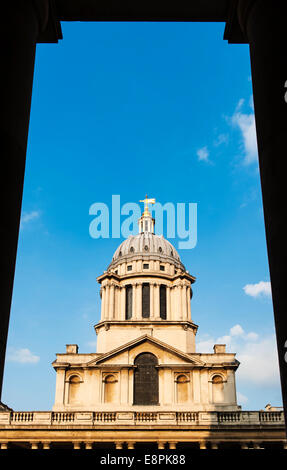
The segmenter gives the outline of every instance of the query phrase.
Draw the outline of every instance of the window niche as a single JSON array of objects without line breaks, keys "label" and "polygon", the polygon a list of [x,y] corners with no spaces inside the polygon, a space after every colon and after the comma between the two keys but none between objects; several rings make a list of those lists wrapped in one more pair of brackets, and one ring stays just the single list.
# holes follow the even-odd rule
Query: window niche
[{"label": "window niche", "polygon": [[144,283],[142,286],[142,318],[149,318],[150,316],[150,286],[148,283]]},{"label": "window niche", "polygon": [[167,312],[166,297],[166,286],[164,285],[160,285],[160,318],[166,320],[167,316]]},{"label": "window niche", "polygon": [[212,378],[211,382],[212,384],[212,402],[215,403],[223,403],[224,401],[224,381],[222,376],[220,375],[214,375]]},{"label": "window niche", "polygon": [[73,375],[69,377],[68,382],[68,403],[71,404],[75,404],[80,402],[80,389],[82,381],[81,378],[77,375]]},{"label": "window niche", "polygon": [[180,404],[181,403],[185,403],[189,401],[189,387],[190,381],[189,377],[185,374],[184,374],[177,375],[175,382],[176,384],[176,402]]},{"label": "window niche", "polygon": [[132,318],[132,302],[133,298],[132,285],[127,285],[125,289],[126,293],[126,304],[125,319],[128,320]]},{"label": "window niche", "polygon": [[107,403],[116,403],[118,400],[118,380],[115,374],[110,374],[105,376],[103,380],[104,386],[104,402]]}]

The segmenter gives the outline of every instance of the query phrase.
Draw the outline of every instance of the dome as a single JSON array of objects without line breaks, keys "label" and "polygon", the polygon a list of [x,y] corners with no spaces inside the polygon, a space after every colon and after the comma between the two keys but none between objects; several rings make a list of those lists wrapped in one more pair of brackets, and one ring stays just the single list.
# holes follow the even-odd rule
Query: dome
[{"label": "dome", "polygon": [[115,252],[111,263],[108,269],[112,268],[121,263],[131,259],[155,259],[172,264],[185,271],[185,269],[181,261],[178,253],[171,243],[165,239],[162,235],[156,235],[150,232],[142,232],[135,236],[131,236],[121,243]]}]

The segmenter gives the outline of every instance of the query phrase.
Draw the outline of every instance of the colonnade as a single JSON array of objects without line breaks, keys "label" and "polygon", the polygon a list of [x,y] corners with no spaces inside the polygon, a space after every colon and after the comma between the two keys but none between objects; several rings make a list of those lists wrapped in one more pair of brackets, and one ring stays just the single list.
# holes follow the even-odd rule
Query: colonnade
[{"label": "colonnade", "polygon": [[[174,449],[183,450],[180,444],[184,444],[184,449],[188,450],[188,444],[190,444],[190,448],[196,448],[204,450],[207,449],[213,450],[220,449],[224,444],[228,444],[230,448],[236,448],[240,447],[243,450],[255,450],[269,448],[275,443],[276,445],[281,444],[281,448],[287,450],[287,441],[266,441],[266,442],[258,440],[245,441],[211,440],[195,440],[193,441],[185,441],[179,443],[175,441],[165,441],[145,442],[147,451],[150,444],[157,444],[157,448],[160,450],[176,450]],[[77,441],[68,441],[62,442],[63,446],[72,445],[75,450],[85,449],[89,450],[93,449],[97,450],[101,450],[101,442],[88,440],[79,440]],[[48,450],[54,447],[53,444],[57,444],[57,449],[61,443],[56,441],[52,442],[44,441],[33,441],[24,443],[32,450]],[[137,441],[118,441],[113,441],[115,442],[107,441],[103,441],[103,444],[114,444],[114,449],[136,449]],[[9,448],[9,441],[2,441],[0,444],[0,449],[4,450]],[[22,447],[20,442],[16,441],[12,443],[17,446]]]},{"label": "colonnade", "polygon": [[[101,321],[114,320],[126,321],[126,285],[132,286],[132,316],[131,320],[142,320],[142,287],[146,280],[140,281],[133,281],[128,284],[122,285],[116,283],[112,281],[101,286]],[[174,285],[170,285],[158,282],[152,281],[148,283],[150,287],[150,315],[149,320],[160,320],[160,286],[163,285],[166,287],[166,320],[182,321],[191,320],[190,289],[190,284],[187,282],[178,283]]]}]

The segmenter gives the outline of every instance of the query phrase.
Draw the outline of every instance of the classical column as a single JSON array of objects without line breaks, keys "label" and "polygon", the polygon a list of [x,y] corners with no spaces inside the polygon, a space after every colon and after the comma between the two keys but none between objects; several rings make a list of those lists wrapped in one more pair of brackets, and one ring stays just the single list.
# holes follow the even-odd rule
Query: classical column
[{"label": "classical column", "polygon": [[88,441],[88,442],[83,443],[85,444],[85,449],[88,450],[92,449],[93,447],[93,442]]},{"label": "classical column", "polygon": [[115,286],[116,285],[112,284],[110,286],[109,304],[109,319],[112,320],[114,319],[115,301]]},{"label": "classical column", "polygon": [[191,321],[191,288],[192,287],[188,286],[187,293],[187,317],[188,321]]},{"label": "classical column", "polygon": [[101,319],[102,321],[105,320],[105,304],[106,290],[105,286],[102,286],[101,289]]},{"label": "classical column", "polygon": [[120,318],[121,320],[125,320],[125,312],[126,294],[126,290],[124,286],[121,286],[120,289]]},{"label": "classical column", "polygon": [[218,449],[218,443],[216,442],[211,442],[210,445],[211,445],[211,449]]},{"label": "classical column", "polygon": [[31,449],[35,449],[34,450],[39,448],[39,442],[31,442]]},{"label": "classical column", "polygon": [[167,316],[167,320],[171,320],[171,290],[170,286],[166,286],[166,300]]},{"label": "classical column", "polygon": [[42,443],[43,447],[43,450],[49,450],[50,448],[50,442],[44,442]]},{"label": "classical column", "polygon": [[182,319],[185,320],[187,319],[187,292],[186,285],[184,284],[182,284],[181,295],[181,299],[182,315]]},{"label": "classical column", "polygon": [[8,442],[1,442],[0,445],[0,449],[2,450],[6,449],[4,450],[8,449]]},{"label": "classical column", "polygon": [[199,443],[199,447],[201,450],[206,449],[206,442],[204,441],[200,441]]},{"label": "classical column", "polygon": [[132,320],[135,320],[136,318],[137,301],[136,294],[137,289],[136,288],[136,283],[132,284]]},{"label": "classical column", "polygon": [[81,443],[79,442],[74,442],[73,444],[73,448],[78,450],[79,449],[81,448]]},{"label": "classical column", "polygon": [[134,446],[135,442],[127,442],[127,448],[130,449],[134,449]]},{"label": "classical column", "polygon": [[104,309],[105,313],[105,320],[108,320],[110,318],[109,313],[109,305],[110,289],[110,285],[106,284],[105,289],[105,305]]},{"label": "classical column", "polygon": [[63,405],[64,401],[65,389],[65,368],[57,368],[56,381],[56,386],[55,401],[55,405]]},{"label": "classical column", "polygon": [[153,320],[154,318],[154,284],[152,283],[150,283],[150,319]]},{"label": "classical column", "polygon": [[176,446],[177,442],[171,441],[173,442],[168,442],[169,446],[169,449],[176,449]]},{"label": "classical column", "polygon": [[249,449],[248,444],[246,442],[242,442],[240,443],[241,449]]},{"label": "classical column", "polygon": [[158,443],[158,449],[165,449],[165,442],[158,441],[157,445]]},{"label": "classical column", "polygon": [[182,292],[182,286],[180,283],[177,287],[178,293],[178,312],[179,312],[178,316],[178,320],[183,320],[183,309]]},{"label": "classical column", "polygon": [[272,1],[240,0],[238,4],[238,17],[240,25],[249,43],[251,64],[254,106],[263,204],[268,255],[277,341],[285,419],[287,424],[287,363],[286,359],[287,345],[287,298],[286,294],[287,274],[287,246],[286,242],[287,234],[287,228],[283,214],[286,212],[286,172],[282,170],[282,163],[287,152],[287,57],[286,53],[287,47],[286,22],[287,12],[287,4],[285,0]]},{"label": "classical column", "polygon": [[115,444],[116,449],[122,449],[123,447],[123,442],[119,441],[116,441]]}]

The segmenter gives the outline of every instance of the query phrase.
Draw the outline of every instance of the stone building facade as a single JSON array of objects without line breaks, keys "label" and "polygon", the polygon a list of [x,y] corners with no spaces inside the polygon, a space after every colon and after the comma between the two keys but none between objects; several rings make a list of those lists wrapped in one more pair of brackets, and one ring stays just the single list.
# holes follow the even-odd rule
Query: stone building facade
[{"label": "stone building facade", "polygon": [[55,401],[52,412],[21,412],[3,411],[0,415],[0,441],[2,446],[30,446],[34,448],[64,447],[69,446],[91,448],[110,446],[119,448],[155,445],[159,448],[206,447],[216,448],[224,446],[251,447],[285,446],[283,411],[257,411],[243,412],[237,403],[235,373],[239,365],[234,353],[227,353],[224,344],[215,344],[213,354],[197,353],[195,343],[197,325],[192,321],[191,308],[192,288],[195,278],[185,269],[175,248],[163,237],[154,234],[154,222],[147,205],[139,221],[139,234],[128,238],[118,247],[107,270],[97,279],[101,286],[101,320],[95,327],[97,338],[97,352],[89,354],[79,353],[77,345],[67,345],[65,353],[58,354],[53,364],[57,374]]}]

